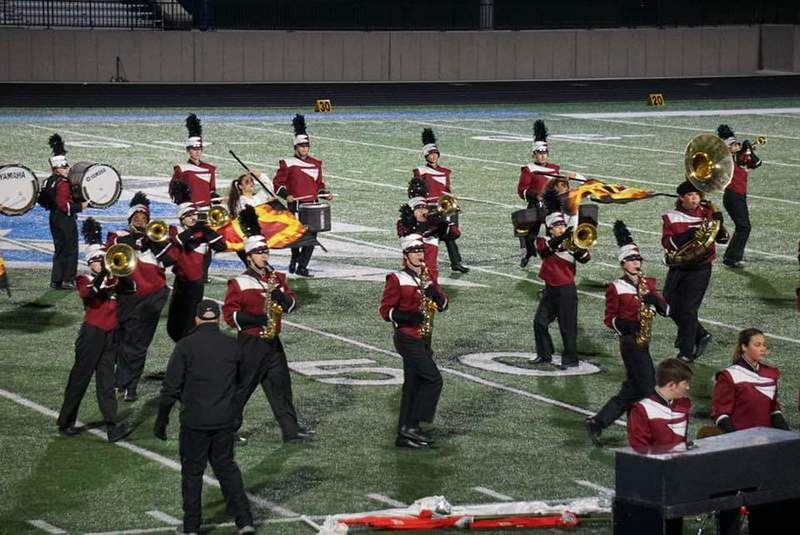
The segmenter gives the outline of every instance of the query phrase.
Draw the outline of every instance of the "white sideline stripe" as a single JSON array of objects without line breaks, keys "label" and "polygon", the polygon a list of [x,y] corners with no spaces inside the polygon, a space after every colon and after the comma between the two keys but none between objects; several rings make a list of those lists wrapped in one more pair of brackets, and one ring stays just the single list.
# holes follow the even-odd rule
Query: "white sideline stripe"
[{"label": "white sideline stripe", "polygon": [[488,488],[480,486],[472,487],[472,490],[490,497],[503,501],[515,501],[512,497],[500,493]]},{"label": "white sideline stripe", "polygon": [[[180,473],[182,467],[179,463],[160,454],[122,440],[112,444],[153,461]],[[0,388],[0,396],[51,418],[58,418],[57,412],[15,393]],[[295,517],[300,515],[288,509],[260,497],[247,493],[248,499],[259,506],[284,517]],[[204,483],[220,488],[218,480],[211,476],[204,474],[203,479]],[[107,438],[105,433],[97,429],[89,429],[84,432],[97,436],[105,441]],[[77,421],[76,425],[83,426],[83,422]]]},{"label": "white sideline stripe", "polygon": [[586,480],[573,480],[577,484],[591,489],[596,490],[604,494],[611,494],[611,495],[615,494],[614,489],[602,486]]},{"label": "white sideline stripe", "polygon": [[767,115],[781,113],[800,113],[800,108],[794,107],[786,107],[784,108],[751,108],[716,110],[682,110],[671,111],[625,112],[603,112],[581,113],[559,113],[554,115],[561,117],[584,119],[607,118],[627,118],[650,117],[673,117],[686,116],[690,117],[709,116],[756,115]]},{"label": "white sideline stripe", "polygon": [[50,534],[66,534],[66,531],[51,524],[43,520],[39,519],[29,520],[28,519],[27,523]]},{"label": "white sideline stripe", "polygon": [[[162,532],[175,533],[175,527],[157,527],[155,528],[142,528],[123,530],[118,530],[99,532],[88,532],[83,535],[135,535],[151,533],[158,533]],[[301,522],[302,516],[297,517],[257,520],[254,523],[255,527],[259,525],[293,523]],[[215,524],[203,524],[200,529],[235,527],[235,522],[226,522]],[[316,516],[311,518],[325,519],[325,516]]]},{"label": "white sideline stripe", "polygon": [[169,525],[176,526],[182,524],[182,521],[175,517],[161,511],[156,510],[146,511],[146,514],[153,518],[162,522]]},{"label": "white sideline stripe", "polygon": [[373,493],[369,493],[365,495],[365,496],[375,501],[383,503],[390,505],[394,507],[403,508],[408,507],[408,505],[402,502],[393,499],[387,496],[381,494]]},{"label": "white sideline stripe", "polygon": [[320,525],[316,523],[307,516],[303,514],[300,518],[301,521],[308,525],[313,529],[320,531],[321,527]]}]

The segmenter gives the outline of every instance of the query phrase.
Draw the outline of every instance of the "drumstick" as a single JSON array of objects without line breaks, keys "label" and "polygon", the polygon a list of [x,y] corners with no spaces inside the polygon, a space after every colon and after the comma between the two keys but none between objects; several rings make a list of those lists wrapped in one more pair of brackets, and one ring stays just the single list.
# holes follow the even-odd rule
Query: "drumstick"
[{"label": "drumstick", "polygon": [[267,187],[253,172],[231,149],[229,152],[244,169],[256,180],[265,191],[272,191],[272,189]]}]

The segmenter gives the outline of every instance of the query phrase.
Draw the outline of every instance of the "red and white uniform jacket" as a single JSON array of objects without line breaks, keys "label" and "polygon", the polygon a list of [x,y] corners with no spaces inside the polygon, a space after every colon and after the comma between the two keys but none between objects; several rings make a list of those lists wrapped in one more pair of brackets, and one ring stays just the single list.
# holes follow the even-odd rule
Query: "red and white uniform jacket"
[{"label": "red and white uniform jacket", "polygon": [[[560,249],[553,251],[549,246],[549,238],[545,237],[537,237],[536,246],[542,260],[538,276],[544,281],[547,286],[555,287],[567,285],[575,283],[576,267],[576,256],[572,252]],[[590,254],[587,250],[581,257],[580,261],[584,263],[590,259]]]},{"label": "red and white uniform jacket", "polygon": [[691,403],[688,398],[684,398],[668,401],[657,393],[654,393],[636,403],[630,409],[627,421],[628,442],[631,447],[640,452],[664,452],[685,443],[687,433],[691,407]]},{"label": "red and white uniform jacket", "polygon": [[[174,226],[169,226],[169,233],[172,246],[168,253],[174,261],[172,270],[176,277],[188,282],[194,282],[203,280],[205,272],[205,258],[211,246],[223,240],[222,236],[217,234],[211,241],[207,242],[203,231],[199,230],[193,233],[190,242],[184,244],[181,238],[186,238],[182,230]],[[213,249],[220,250],[219,246]]]},{"label": "red and white uniform jacket", "polygon": [[413,176],[421,178],[425,181],[428,194],[426,200],[430,203],[436,203],[443,194],[447,193],[451,194],[451,170],[447,168],[440,166],[433,167],[429,165],[416,167],[413,171]]},{"label": "red and white uniform jacket", "polygon": [[[261,317],[265,316],[265,306],[267,283],[271,273],[260,275],[249,270],[229,281],[222,309],[225,321],[239,332],[253,336],[258,336],[263,327],[250,325],[238,315],[245,313],[251,316]],[[275,271],[278,282],[277,289],[281,290],[286,297],[291,301],[291,305],[284,310],[284,314],[292,313],[297,304],[296,295],[287,283],[285,274]],[[276,328],[277,333],[281,333],[282,323],[280,319]]]},{"label": "red and white uniform jacket", "polygon": [[[713,211],[707,206],[700,205],[693,210],[689,211],[679,207],[668,212],[662,216],[662,235],[661,242],[663,247],[668,251],[674,251],[678,250],[685,240],[685,233],[691,229],[699,228],[704,219],[712,219]],[[716,250],[715,243],[712,243],[709,249],[709,255],[699,264],[712,263],[716,255]]]},{"label": "red and white uniform jacket", "polygon": [[84,323],[108,332],[112,331],[118,327],[117,306],[117,297],[115,291],[116,281],[105,279],[99,289],[92,285],[94,274],[90,275],[83,274],[76,277],[75,281],[77,291],[84,304]]},{"label": "red and white uniform jacket", "polygon": [[59,175],[54,175],[56,181],[55,188],[55,195],[54,202],[55,208],[69,216],[74,216],[83,210],[80,203],[74,200],[72,193],[72,185],[68,179]]},{"label": "red and white uniform jacket", "polygon": [[[617,334],[621,334],[616,323],[617,320],[622,320],[639,322],[640,300],[638,296],[638,286],[625,276],[608,284],[606,289],[604,322],[607,327],[614,330]],[[661,302],[668,316],[669,307],[661,294],[657,289],[655,277],[645,277],[644,279],[649,293],[657,297]]]},{"label": "red and white uniform jacket", "polygon": [[215,182],[216,174],[216,166],[202,161],[195,165],[191,160],[186,163],[175,165],[171,182],[176,181],[180,181],[184,182],[189,186],[190,194],[190,201],[200,206],[207,206],[211,203],[212,194],[216,194],[216,186]]},{"label": "red and white uniform jacket", "polygon": [[744,168],[738,165],[734,165],[734,170],[732,180],[725,189],[727,191],[731,191],[743,195],[747,194],[749,172]]},{"label": "red and white uniform jacket", "polygon": [[284,197],[291,194],[297,202],[302,203],[316,202],[320,191],[326,189],[322,168],[322,161],[309,156],[304,159],[293,157],[281,160],[273,180],[273,184],[276,195]]},{"label": "red and white uniform jacket", "polygon": [[777,368],[763,364],[754,369],[743,358],[734,364],[717,373],[712,398],[712,408],[711,417],[717,425],[722,418],[729,417],[736,431],[760,426],[771,427],[773,414],[781,412],[777,391],[780,373]]},{"label": "red and white uniform jacket", "polygon": [[[411,270],[406,269],[387,275],[379,310],[381,317],[386,321],[391,321],[396,329],[405,334],[418,338],[422,338],[419,326],[399,325],[393,318],[394,311],[413,312],[419,310],[423,297],[423,291],[418,275]],[[438,311],[444,311],[449,303],[446,295],[433,277],[432,284],[444,298],[444,303]]]},{"label": "red and white uniform jacket", "polygon": [[543,196],[547,185],[551,178],[549,176],[533,170],[536,166],[545,167],[552,169],[554,173],[559,173],[560,166],[553,163],[547,162],[541,165],[532,163],[522,167],[518,183],[517,190],[518,195],[521,199],[526,200],[526,193],[530,191],[536,194],[540,200]]},{"label": "red and white uniform jacket", "polygon": [[[167,265],[172,263],[173,258],[170,244],[168,244],[156,254],[150,247],[144,252],[135,247],[137,260],[137,267],[129,277],[134,282],[135,294],[140,297],[154,293],[166,287],[165,261]],[[131,245],[132,237],[131,233],[125,229],[115,232],[109,232],[107,239],[106,248],[119,242]]]}]

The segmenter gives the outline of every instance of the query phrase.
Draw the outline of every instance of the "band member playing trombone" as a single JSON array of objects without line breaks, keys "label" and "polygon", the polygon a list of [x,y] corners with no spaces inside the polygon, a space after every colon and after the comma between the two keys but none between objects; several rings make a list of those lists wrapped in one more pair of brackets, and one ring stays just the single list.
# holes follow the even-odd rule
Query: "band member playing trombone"
[{"label": "band member playing trombone", "polygon": [[144,369],[148,349],[153,339],[167,295],[165,268],[173,264],[174,260],[167,252],[170,248],[167,225],[160,221],[150,222],[150,201],[143,192],[137,192],[131,199],[128,214],[129,229],[109,233],[106,247],[119,243],[131,246],[134,256],[127,261],[134,268],[130,274],[136,292],[130,295],[120,295],[118,300],[119,332],[120,345],[118,353],[116,376],[116,384],[119,391],[124,393],[124,400],[131,402],[138,400],[137,387]]},{"label": "band member playing trombone", "polygon": [[432,422],[434,417],[443,384],[441,375],[433,359],[431,341],[434,313],[444,311],[448,305],[448,298],[435,280],[428,274],[424,261],[424,247],[421,234],[409,234],[400,239],[403,252],[403,270],[387,275],[379,311],[382,318],[394,325],[394,346],[403,359],[404,377],[397,435],[395,443],[397,447],[419,448],[427,447],[434,441],[420,429],[420,421]]},{"label": "band member playing trombone", "polygon": [[[273,179],[273,183],[276,195],[286,200],[288,209],[294,213],[298,213],[300,204],[317,202],[318,198],[331,199],[332,195],[326,188],[323,176],[322,161],[309,155],[310,147],[310,140],[307,133],[304,115],[296,114],[292,122],[294,130],[294,156],[280,161],[279,166]],[[291,258],[289,268],[289,272],[305,277],[310,277],[308,266],[315,247],[311,245],[300,248],[296,247],[291,248]]]},{"label": "band member playing trombone", "polygon": [[561,211],[555,191],[551,190],[544,196],[545,205],[549,213],[546,217],[547,237],[538,237],[536,243],[538,252],[542,260],[539,276],[545,284],[534,320],[534,332],[537,357],[533,362],[539,364],[552,362],[554,347],[552,339],[548,331],[550,324],[557,318],[564,347],[561,364],[562,369],[579,366],[576,344],[577,334],[577,292],[575,284],[576,262],[587,263],[591,257],[589,250],[568,245],[572,240],[573,233],[567,231],[565,214]]},{"label": "band member playing trombone", "polygon": [[651,394],[655,385],[655,373],[649,347],[653,317],[657,313],[665,317],[670,309],[657,289],[655,277],[643,277],[641,270],[642,258],[639,248],[634,242],[629,231],[622,221],[615,221],[614,232],[619,248],[618,259],[624,275],[608,285],[606,291],[604,323],[619,336],[620,351],[626,374],[625,379],[618,393],[610,399],[596,415],[587,419],[586,424],[590,438],[596,446],[601,446],[599,438],[603,430],[609,426],[635,403]]},{"label": "band member playing trombone", "polygon": [[102,231],[100,225],[92,218],[88,218],[83,225],[82,231],[88,246],[84,257],[91,273],[76,277],[76,286],[84,306],[84,318],[75,345],[75,361],[70,373],[57,423],[61,435],[74,436],[81,432],[75,426],[80,406],[93,374],[96,378],[97,401],[107,428],[108,442],[117,442],[132,432],[126,425],[118,423],[117,404],[114,389],[115,338],[117,326],[117,291],[125,291],[127,279],[119,279],[110,275],[104,263],[105,249],[102,244]]},{"label": "band member playing trombone", "polygon": [[757,169],[762,163],[759,157],[755,154],[753,144],[748,140],[740,143],[729,126],[722,124],[717,129],[718,135],[728,147],[734,159],[733,176],[731,181],[725,189],[723,196],[723,205],[736,226],[723,258],[723,264],[728,267],[739,268],[744,266],[743,256],[751,229],[749,214],[747,203],[748,169]]},{"label": "band member playing trombone", "polygon": [[243,391],[238,394],[243,408],[260,383],[275,416],[285,442],[295,442],[310,438],[314,431],[299,423],[293,400],[291,381],[286,355],[279,335],[281,331],[283,314],[291,313],[297,305],[297,298],[287,282],[285,274],[276,271],[269,263],[269,248],[260,228],[257,215],[253,207],[246,207],[239,215],[240,224],[246,236],[245,249],[248,267],[244,273],[230,280],[224,300],[223,313],[225,321],[239,333],[237,338],[243,361],[240,370]]},{"label": "band member playing trombone", "polygon": [[[427,191],[427,200],[429,204],[437,204],[441,196],[445,194],[451,194],[451,170],[439,165],[440,154],[433,131],[427,128],[422,131],[423,155],[426,161],[426,165],[417,167],[413,170],[413,176],[424,180]],[[456,241],[461,234],[458,226],[457,217],[450,216],[452,227],[448,235],[442,238],[446,246],[452,272],[468,273],[469,269],[463,265],[461,255]]]}]

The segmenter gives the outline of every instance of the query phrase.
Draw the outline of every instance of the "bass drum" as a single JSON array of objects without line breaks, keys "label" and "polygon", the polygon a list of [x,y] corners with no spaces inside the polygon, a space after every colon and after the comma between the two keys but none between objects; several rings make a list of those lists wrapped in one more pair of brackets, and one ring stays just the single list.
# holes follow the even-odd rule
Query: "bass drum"
[{"label": "bass drum", "polygon": [[78,162],[70,168],[68,177],[75,191],[94,208],[106,208],[116,203],[122,191],[122,181],[118,172],[111,166],[106,164],[87,162]]},{"label": "bass drum", "polygon": [[304,203],[299,205],[299,220],[312,232],[323,232],[331,230],[330,205],[326,203]]},{"label": "bass drum", "polygon": [[27,167],[14,163],[0,163],[0,214],[10,216],[17,216],[27,213],[35,204],[40,190],[40,186],[36,175]]}]

